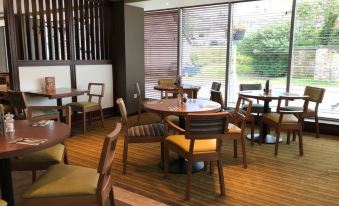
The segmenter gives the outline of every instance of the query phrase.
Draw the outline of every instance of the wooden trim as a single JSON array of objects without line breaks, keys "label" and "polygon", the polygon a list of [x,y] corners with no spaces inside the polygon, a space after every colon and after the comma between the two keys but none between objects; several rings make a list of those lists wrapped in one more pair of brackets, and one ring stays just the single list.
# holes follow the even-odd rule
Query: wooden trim
[{"label": "wooden trim", "polygon": [[46,3],[46,14],[47,24],[48,38],[48,42],[49,52],[48,50],[49,56],[49,60],[53,60],[53,49],[52,32],[52,28],[51,11],[51,5],[49,0],[47,0]]},{"label": "wooden trim", "polygon": [[35,61],[27,60],[18,60],[17,63],[18,66],[56,66],[65,65],[69,65],[71,64],[71,60],[52,60],[54,61],[48,60],[39,60]]},{"label": "wooden trim", "polygon": [[57,13],[57,7],[56,0],[54,0],[52,1],[53,15],[53,23],[54,39],[54,46],[55,50],[54,55],[54,60],[58,60],[61,59],[59,55],[59,46],[58,23],[57,18],[58,20]]},{"label": "wooden trim", "polygon": [[63,0],[59,0],[58,2],[59,20],[59,25],[60,41],[60,45],[61,57],[60,59],[64,60],[66,59],[65,50],[65,38],[64,31],[65,27],[64,22],[65,18],[64,17],[64,7]]},{"label": "wooden trim", "polygon": [[101,53],[100,48],[100,44],[99,35],[100,37],[99,28],[99,4],[95,4],[94,7],[95,13],[94,11],[95,19],[95,38],[96,54],[95,59],[98,60],[100,59],[100,55]]},{"label": "wooden trim", "polygon": [[39,34],[40,32],[41,50],[41,54],[42,60],[45,60],[47,55],[46,54],[46,44],[45,31],[45,27],[44,22],[45,24],[44,17],[44,9],[43,4],[44,0],[40,0],[38,1],[39,5],[39,20],[40,24],[38,28]]},{"label": "wooden trim", "polygon": [[88,36],[89,36],[91,49],[90,48],[91,54],[91,58],[92,60],[95,59],[95,42],[94,25],[94,3],[90,2],[89,6],[90,22],[89,27],[90,25],[90,32]]},{"label": "wooden trim", "polygon": [[[79,6],[78,0],[74,0],[74,26],[75,24],[74,29],[75,46],[75,59],[78,60],[80,59],[80,47],[79,40],[80,42],[79,34],[80,36],[79,29]],[[73,19],[69,20],[72,21],[72,20]]]},{"label": "wooden trim", "polygon": [[30,22],[30,18],[29,5],[29,1],[27,0],[25,2],[24,0],[25,14],[25,31],[26,35],[27,51],[27,57],[28,59],[32,59],[32,55],[31,50],[32,47],[30,37],[31,37],[30,26],[29,28]]},{"label": "wooden trim", "polygon": [[39,31],[38,26],[37,11],[37,0],[32,0],[32,6],[33,24],[33,32],[34,46],[35,60],[42,59],[40,59],[39,54],[39,37],[38,39]]},{"label": "wooden trim", "polygon": [[81,55],[81,59],[84,60],[86,59],[86,55],[85,54],[86,50],[85,45],[85,41],[84,24],[84,13],[83,11],[84,7],[83,3],[84,5],[84,0],[79,0],[80,19],[79,21],[80,23],[80,28],[81,44],[81,49],[80,47]]}]

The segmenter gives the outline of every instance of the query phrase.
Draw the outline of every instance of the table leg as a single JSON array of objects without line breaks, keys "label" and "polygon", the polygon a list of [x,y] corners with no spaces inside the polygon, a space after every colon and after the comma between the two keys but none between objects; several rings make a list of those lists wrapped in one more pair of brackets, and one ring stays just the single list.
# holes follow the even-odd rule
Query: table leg
[{"label": "table leg", "polygon": [[2,197],[8,204],[8,206],[14,206],[14,198],[12,180],[10,163],[10,159],[0,159],[0,180]]}]

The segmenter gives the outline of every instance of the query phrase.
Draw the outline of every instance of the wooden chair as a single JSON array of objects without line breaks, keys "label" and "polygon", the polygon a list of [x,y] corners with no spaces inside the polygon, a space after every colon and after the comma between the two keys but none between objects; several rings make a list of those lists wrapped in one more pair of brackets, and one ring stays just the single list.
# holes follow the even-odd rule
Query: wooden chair
[{"label": "wooden chair", "polygon": [[87,168],[79,166],[67,165],[56,165],[52,166],[35,182],[23,193],[23,206],[72,206],[95,205],[101,205],[99,206],[108,205],[108,200],[110,205],[114,205],[114,195],[113,191],[111,170],[119,133],[121,129],[121,124],[117,123],[116,127],[113,132],[106,136],[103,146],[99,163],[97,170],[91,168]]},{"label": "wooden chair", "polygon": [[[314,106],[314,108],[308,108],[307,112],[305,113],[303,117],[306,118],[313,118],[315,119],[316,133],[316,137],[319,138],[319,129],[318,112],[318,108],[320,103],[322,103],[325,92],[325,89],[316,87],[306,86],[304,92],[304,96],[309,96],[309,102],[311,102],[315,103]],[[290,106],[289,106],[282,107],[283,110],[294,111],[302,110],[303,108],[302,107]]]},{"label": "wooden chair", "polygon": [[[174,86],[175,80],[176,79],[159,79],[158,81],[158,85],[161,85]],[[168,98],[168,94],[166,91],[164,95],[163,91],[161,91],[161,99],[166,98]],[[174,92],[171,97],[170,95],[170,98],[175,98],[176,96],[176,95]]]},{"label": "wooden chair", "polygon": [[[241,96],[239,96],[237,102],[236,107],[232,115],[233,119],[232,123],[229,123],[228,127],[228,131],[225,135],[224,140],[233,140],[234,142],[234,156],[236,159],[237,155],[237,141],[240,140],[242,145],[242,150],[243,164],[244,168],[247,168],[246,149],[246,137],[245,139],[246,131],[246,126],[247,122],[251,122],[252,125],[255,124],[254,123],[254,119],[251,113],[252,104],[252,100],[249,99]],[[254,133],[253,126],[252,127],[251,125],[251,143],[253,143]],[[247,110],[242,110],[241,105],[245,103],[248,105]],[[239,125],[240,123],[240,127],[239,129]]]},{"label": "wooden chair", "polygon": [[[23,92],[9,90],[8,93],[8,97],[11,104],[14,110],[14,114],[16,119],[27,119],[27,109],[31,106],[28,106],[26,98]],[[32,110],[31,117],[33,118],[37,118],[40,116],[44,118],[42,119],[56,119],[60,121],[59,113],[57,109],[52,109],[54,108],[47,109],[47,108],[43,106],[39,107],[42,108],[41,110],[37,109]]]},{"label": "wooden chair", "polygon": [[220,104],[222,109],[225,107],[221,91],[211,90],[210,91],[210,100],[216,102]]},{"label": "wooden chair", "polygon": [[[89,83],[88,86],[88,92],[87,94],[89,98],[87,102],[73,102],[66,105],[71,106],[72,110],[72,111],[81,112],[83,117],[83,133],[86,133],[86,114],[89,113],[89,126],[91,123],[91,112],[98,111],[100,111],[102,126],[103,128],[104,126],[104,121],[103,112],[101,104],[101,100],[104,95],[104,89],[105,85],[102,83]],[[100,87],[99,92],[95,92],[93,88],[95,87]],[[96,102],[92,99],[97,98]]]},{"label": "wooden chair", "polygon": [[[32,181],[34,182],[36,179],[36,170],[44,170],[48,169],[51,165],[59,164],[68,163],[66,148],[63,144],[58,144],[51,147],[43,150],[26,155],[14,158],[11,159],[11,169],[14,171],[32,171]],[[44,120],[57,119],[58,123],[60,120],[59,115],[54,118],[48,115],[44,116],[40,115],[36,117],[31,116],[35,111],[52,110],[61,110],[66,116],[66,122],[71,129],[71,108],[68,106],[32,106],[28,107],[27,114],[27,119],[33,121]]]},{"label": "wooden chair", "polygon": [[213,82],[211,88],[211,90],[218,91],[220,91],[221,85],[221,83],[217,82]]},{"label": "wooden chair", "polygon": [[[241,91],[252,90],[262,90],[262,85],[260,84],[240,84],[239,86],[239,90]],[[264,105],[259,103],[259,100],[257,100],[257,103],[252,104],[252,113],[258,113],[256,114],[264,113]],[[243,106],[244,110],[245,108],[246,110],[247,106],[245,103]]]},{"label": "wooden chair", "polygon": [[[278,153],[279,140],[281,131],[285,130],[289,132],[294,131],[298,132],[299,140],[299,152],[301,157],[303,154],[303,141],[302,136],[303,128],[302,126],[303,118],[306,113],[308,109],[308,97],[304,96],[299,97],[283,96],[279,96],[278,103],[276,113],[266,113],[261,115],[261,128],[263,128],[263,123],[270,127],[275,127],[277,135],[276,136],[275,150],[274,154],[277,155]],[[283,110],[281,106],[283,101],[290,101],[293,100],[302,100],[304,103],[302,110],[294,111]],[[262,136],[263,132],[261,131],[260,139],[260,143],[262,143]],[[289,136],[286,142],[289,143]]]},{"label": "wooden chair", "polygon": [[166,137],[164,143],[164,176],[167,177],[168,175],[169,151],[171,150],[188,160],[186,190],[186,199],[189,200],[191,192],[192,166],[193,162],[200,161],[217,161],[218,165],[220,189],[221,191],[221,195],[225,195],[224,181],[222,164],[221,149],[223,139],[226,134],[228,126],[228,112],[220,112],[218,113],[191,113],[186,116],[185,121],[185,130],[182,129],[169,121],[165,118],[165,132],[166,136],[169,127],[185,134],[183,135],[171,135]]},{"label": "wooden chair", "polygon": [[138,121],[140,124],[141,115],[142,109],[143,111],[143,105],[145,101],[150,101],[154,99],[144,98],[142,98],[142,96],[139,84],[137,81],[135,84],[137,94],[138,104]]},{"label": "wooden chair", "polygon": [[163,144],[164,132],[164,128],[163,124],[156,123],[143,125],[134,126],[130,126],[128,123],[126,107],[122,98],[119,98],[115,101],[118,105],[121,116],[121,121],[124,127],[124,141],[123,162],[123,174],[126,174],[127,160],[128,148],[128,144],[133,143],[142,143],[161,142],[161,146]]}]

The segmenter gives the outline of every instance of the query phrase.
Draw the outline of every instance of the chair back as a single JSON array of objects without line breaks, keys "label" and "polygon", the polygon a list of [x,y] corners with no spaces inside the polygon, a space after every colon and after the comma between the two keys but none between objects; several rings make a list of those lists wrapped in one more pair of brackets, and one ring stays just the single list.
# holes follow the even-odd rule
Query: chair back
[{"label": "chair back", "polygon": [[185,129],[185,138],[188,139],[194,140],[203,139],[218,139],[222,140],[224,136],[228,129],[228,124],[229,120],[228,119],[229,113],[227,112],[220,112],[216,113],[191,113],[187,114],[186,118]]},{"label": "chair back", "polygon": [[118,98],[116,101],[116,102],[118,105],[121,116],[121,120],[123,124],[127,125],[127,120],[128,122],[127,115],[127,111],[125,105],[125,104],[122,98]]},{"label": "chair back", "polygon": [[137,96],[139,103],[142,103],[142,99],[140,87],[138,82],[135,83],[135,84],[137,95]]},{"label": "chair back", "polygon": [[31,106],[27,108],[27,119],[30,120],[46,120],[57,119],[58,122],[60,122],[59,114],[57,114],[57,118],[54,117],[56,116],[47,115],[49,114],[43,115],[41,115],[36,118],[32,117],[32,111],[37,110],[43,111],[46,110],[57,110],[62,111],[65,116],[65,122],[71,129],[71,117],[72,113],[71,106]]},{"label": "chair back", "polygon": [[175,81],[175,79],[159,79],[158,81],[158,85],[174,85]]},{"label": "chair back", "polygon": [[98,167],[99,178],[97,188],[97,192],[100,204],[98,205],[105,205],[105,201],[109,195],[111,191],[112,187],[112,179],[111,174],[112,164],[114,159],[115,151],[118,139],[118,136],[121,130],[121,123],[117,123],[115,128],[111,133],[106,136],[104,142]]},{"label": "chair back", "polygon": [[221,83],[217,82],[213,82],[211,88],[211,90],[220,91],[221,85]]},{"label": "chair back", "polygon": [[[251,113],[253,101],[247,98],[242,96],[238,96],[238,97],[235,110],[233,114],[234,123],[236,123],[247,120],[251,120]],[[246,110],[242,109],[244,107],[240,106],[245,104],[247,104]]]},{"label": "chair back", "polygon": [[18,91],[14,91],[10,90],[8,92],[8,97],[11,104],[14,109],[15,116],[17,117],[21,114],[23,114],[23,115],[26,120],[26,115],[27,101],[23,92]]},{"label": "chair back", "polygon": [[88,92],[89,100],[87,101],[91,102],[93,98],[93,97],[97,97],[98,98],[98,102],[101,106],[101,100],[104,95],[104,87],[105,87],[104,83],[89,83],[88,86]]},{"label": "chair back", "polygon": [[212,90],[210,91],[211,97],[210,95],[210,100],[218,103],[222,105],[220,106],[223,107],[224,103],[221,91]]},{"label": "chair back", "polygon": [[262,90],[262,85],[260,84],[240,84],[239,86],[239,90],[241,91],[250,90]]},{"label": "chair back", "polygon": [[309,101],[318,103],[322,103],[325,91],[325,89],[324,88],[320,88],[308,86],[306,86],[304,91],[304,95],[310,96],[309,97]]}]

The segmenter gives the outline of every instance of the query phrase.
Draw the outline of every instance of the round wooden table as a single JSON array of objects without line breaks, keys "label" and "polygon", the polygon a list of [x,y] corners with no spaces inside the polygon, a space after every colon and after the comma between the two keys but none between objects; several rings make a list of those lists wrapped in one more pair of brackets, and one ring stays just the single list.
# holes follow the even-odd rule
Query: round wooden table
[{"label": "round wooden table", "polygon": [[[178,93],[178,87],[175,85],[158,85],[153,87],[155,88],[153,89],[160,91],[161,91],[161,98],[165,98],[163,96],[163,92],[165,92],[165,97],[167,100],[167,93]],[[200,89],[200,86],[196,86],[187,84],[183,84],[185,85],[182,85],[183,89],[183,92],[189,94],[187,95],[191,95],[189,97],[196,99],[197,98],[197,94]]]},{"label": "round wooden table", "polygon": [[[2,194],[2,198],[7,201],[9,206],[14,206],[13,188],[12,183],[11,170],[10,159],[14,157],[20,156],[34,152],[42,150],[57,144],[62,143],[65,139],[69,137],[71,131],[68,125],[63,123],[55,122],[55,121],[45,126],[41,127],[33,127],[31,122],[27,120],[15,120],[15,133],[8,133],[4,135],[0,135],[0,181]],[[41,144],[37,145],[29,145],[10,143],[19,138],[46,139],[47,141]]]},{"label": "round wooden table", "polygon": [[[264,101],[264,113],[268,113],[269,111],[269,103],[273,100],[277,100],[281,96],[300,97],[300,95],[294,93],[279,91],[273,91],[268,94],[266,94],[261,90],[248,90],[246,91],[242,91],[238,93],[240,97],[241,96],[245,97]],[[275,136],[271,135],[268,134],[268,129],[267,125],[263,125],[262,131],[263,133],[263,142],[269,144],[275,144],[276,138]],[[255,141],[258,141],[259,137],[259,134],[255,134],[255,138],[254,136]],[[281,137],[279,141],[283,141]],[[248,139],[250,139],[250,136],[247,136]]]},{"label": "round wooden table", "polygon": [[[184,128],[185,123],[183,118],[187,113],[204,112],[220,112],[221,106],[219,103],[208,100],[200,99],[191,99],[183,105],[177,105],[177,99],[163,99],[161,100],[157,100],[149,101],[144,103],[144,108],[148,111],[158,113],[164,116],[171,115],[175,115],[179,116],[179,121],[180,127]],[[179,173],[186,174],[187,162],[184,158],[180,157],[170,161],[169,172],[174,173]],[[193,165],[193,172],[201,171],[204,167],[204,162],[195,162]],[[162,168],[162,161],[160,165]]]}]

